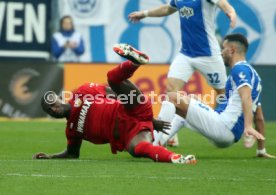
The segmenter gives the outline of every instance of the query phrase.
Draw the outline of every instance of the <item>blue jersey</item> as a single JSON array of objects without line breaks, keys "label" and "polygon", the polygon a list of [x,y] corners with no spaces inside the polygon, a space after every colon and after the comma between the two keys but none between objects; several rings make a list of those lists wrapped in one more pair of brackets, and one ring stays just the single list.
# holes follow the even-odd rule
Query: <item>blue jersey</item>
[{"label": "blue jersey", "polygon": [[261,79],[258,74],[252,66],[245,61],[236,63],[232,69],[226,83],[226,99],[225,103],[220,105],[215,111],[219,112],[223,122],[231,129],[235,137],[235,141],[238,141],[243,133],[244,129],[244,118],[242,108],[242,104],[240,96],[238,92],[238,89],[244,86],[249,86],[251,89],[251,95],[253,103],[252,108],[252,112],[255,112],[258,105],[260,105],[260,96],[262,87],[261,86]]},{"label": "blue jersey", "polygon": [[186,55],[191,57],[208,56],[220,55],[220,48],[217,40],[215,34],[215,28],[216,30],[215,24],[216,4],[219,0],[170,0],[170,6],[177,9],[179,13],[181,28],[181,32],[182,46],[180,52]]}]

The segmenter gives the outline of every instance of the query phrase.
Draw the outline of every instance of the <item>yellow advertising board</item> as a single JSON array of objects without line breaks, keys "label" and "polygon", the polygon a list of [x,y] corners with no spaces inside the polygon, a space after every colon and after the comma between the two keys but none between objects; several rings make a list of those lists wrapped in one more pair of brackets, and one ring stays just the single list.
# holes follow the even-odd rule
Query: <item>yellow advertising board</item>
[{"label": "yellow advertising board", "polygon": [[[64,70],[64,90],[71,90],[75,89],[79,86],[87,82],[91,82],[103,84],[107,84],[107,72],[116,66],[118,64],[70,64],[66,63]],[[155,64],[153,65],[149,65],[143,66],[138,69],[130,80],[135,84],[146,94],[149,94],[152,90],[157,94],[164,94],[166,91],[166,79],[169,66],[164,64]],[[211,94],[212,89],[207,83],[203,76],[197,72],[195,72],[189,82],[185,86],[183,90],[190,94]],[[153,104],[153,110],[156,117],[160,108],[160,103],[157,102]]]}]

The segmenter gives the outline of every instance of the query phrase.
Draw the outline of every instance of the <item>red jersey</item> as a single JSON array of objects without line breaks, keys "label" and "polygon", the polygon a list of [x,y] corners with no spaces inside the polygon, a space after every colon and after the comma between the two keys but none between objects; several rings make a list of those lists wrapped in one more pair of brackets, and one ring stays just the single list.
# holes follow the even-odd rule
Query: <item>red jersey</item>
[{"label": "red jersey", "polygon": [[71,144],[80,143],[82,139],[89,141],[96,144],[100,144],[109,143],[112,135],[116,116],[117,111],[120,105],[120,103],[116,100],[106,99],[106,87],[102,85],[91,83],[86,83],[78,88],[73,94],[73,99],[68,102],[71,106],[71,111],[70,116],[67,120],[66,134],[69,146]]},{"label": "red jersey", "polygon": [[[95,144],[101,144],[110,143],[112,152],[113,153],[127,149],[128,145],[134,136],[135,136],[140,132],[146,130],[153,132],[152,117],[153,119],[152,107],[150,101],[145,102],[145,104],[141,104],[130,110],[127,110],[118,100],[112,99],[108,99],[106,96],[106,88],[105,86],[92,83],[88,83],[79,87],[73,94],[73,99],[69,102],[71,106],[71,111],[70,116],[67,120],[66,134],[68,142],[68,145],[79,145],[82,139],[86,140]],[[118,123],[117,132],[118,130],[119,137],[114,137],[114,128],[116,119]]]}]

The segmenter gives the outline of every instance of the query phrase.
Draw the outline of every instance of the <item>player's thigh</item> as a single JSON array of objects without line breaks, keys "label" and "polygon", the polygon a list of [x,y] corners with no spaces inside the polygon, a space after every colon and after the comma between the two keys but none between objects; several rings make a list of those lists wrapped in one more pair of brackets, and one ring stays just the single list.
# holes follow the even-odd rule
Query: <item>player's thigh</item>
[{"label": "player's thigh", "polygon": [[174,59],[171,65],[168,73],[168,78],[172,78],[177,79],[183,81],[183,84],[189,80],[194,71],[194,69],[191,65],[190,61],[188,57],[180,53],[174,58]]},{"label": "player's thigh", "polygon": [[198,132],[213,142],[216,146],[221,147],[227,147],[233,144],[234,142],[234,136],[230,129],[227,128],[224,124],[220,118],[219,114],[216,112],[210,107],[199,101],[192,99],[191,98],[189,105],[186,119],[188,123],[194,127],[197,132]]},{"label": "player's thigh", "polygon": [[219,54],[218,56],[202,57],[194,58],[193,60],[193,64],[196,69],[205,77],[209,85],[216,89],[220,90],[225,88],[225,86],[227,78],[226,73],[226,69],[222,58]]},{"label": "player's thigh", "polygon": [[137,86],[132,83],[132,82],[128,80],[125,80],[119,84],[115,83],[113,83],[110,81],[109,80],[109,85],[113,91],[117,94],[117,97],[127,109],[131,109],[135,107],[140,104],[140,102],[146,101],[144,96],[141,91],[137,88]]}]

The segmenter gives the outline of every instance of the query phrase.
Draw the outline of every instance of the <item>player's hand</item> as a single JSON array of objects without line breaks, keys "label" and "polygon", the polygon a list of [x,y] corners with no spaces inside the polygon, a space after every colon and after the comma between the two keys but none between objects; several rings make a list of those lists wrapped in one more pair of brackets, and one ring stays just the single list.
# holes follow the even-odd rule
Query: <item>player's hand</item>
[{"label": "player's hand", "polygon": [[276,159],[276,156],[271,155],[267,153],[263,153],[265,154],[257,154],[257,157],[263,158]]},{"label": "player's hand", "polygon": [[230,21],[230,27],[233,28],[237,25],[236,24],[237,16],[235,11],[231,12],[229,12],[225,14],[229,17]]},{"label": "player's hand", "polygon": [[128,17],[129,21],[130,21],[134,23],[136,23],[140,21],[141,19],[145,18],[144,12],[142,11],[138,11],[130,13]]},{"label": "player's hand", "polygon": [[244,130],[244,135],[246,136],[250,136],[251,135],[255,137],[256,139],[261,140],[265,140],[264,136],[254,129],[255,128],[250,127],[246,127]]},{"label": "player's hand", "polygon": [[153,119],[153,125],[155,130],[158,131],[159,131],[165,134],[169,135],[166,131],[166,130],[170,130],[171,126],[171,123],[169,122],[164,121],[160,120]]},{"label": "player's hand", "polygon": [[253,135],[248,135],[250,136],[244,136],[244,147],[247,148],[251,148],[255,143],[256,139]]},{"label": "player's hand", "polygon": [[35,154],[33,157],[33,159],[50,159],[50,155],[40,152],[40,153]]}]

